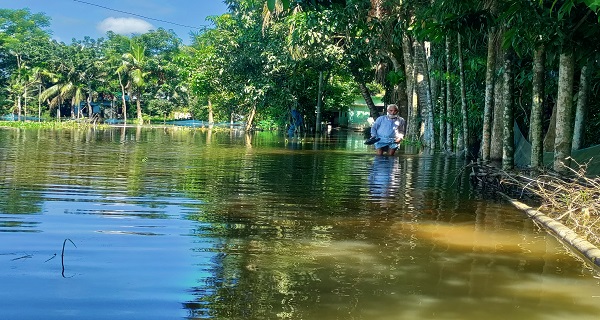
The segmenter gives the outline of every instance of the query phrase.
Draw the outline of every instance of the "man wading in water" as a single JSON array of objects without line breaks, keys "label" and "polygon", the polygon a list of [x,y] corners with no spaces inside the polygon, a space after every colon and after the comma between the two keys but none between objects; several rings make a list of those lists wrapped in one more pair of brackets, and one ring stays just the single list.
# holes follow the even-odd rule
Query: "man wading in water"
[{"label": "man wading in water", "polygon": [[404,137],[406,126],[405,119],[398,115],[398,108],[396,104],[392,104],[387,107],[387,115],[378,117],[371,128],[371,138],[364,143],[369,144],[374,144],[376,150],[378,155],[383,155],[384,152],[388,152],[389,156],[393,156],[398,148],[398,144]]}]

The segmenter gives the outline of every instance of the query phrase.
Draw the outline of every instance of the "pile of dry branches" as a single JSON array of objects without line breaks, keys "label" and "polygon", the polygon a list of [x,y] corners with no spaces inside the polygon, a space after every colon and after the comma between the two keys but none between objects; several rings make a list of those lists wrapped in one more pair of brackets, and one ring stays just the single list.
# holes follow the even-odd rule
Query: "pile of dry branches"
[{"label": "pile of dry branches", "polygon": [[600,177],[586,177],[587,164],[581,165],[577,163],[578,169],[567,167],[569,174],[558,174],[554,172],[524,171],[517,171],[509,173],[497,169],[493,170],[488,166],[479,165],[473,171],[471,181],[475,178],[481,185],[488,181],[494,181],[491,186],[495,185],[496,190],[517,198],[527,197],[534,200],[540,204],[538,210],[555,219],[572,229],[580,235],[596,245],[600,245]]},{"label": "pile of dry branches", "polygon": [[593,178],[585,176],[587,165],[580,165],[578,170],[566,167],[571,175],[560,175],[548,172],[539,174],[534,177],[530,177],[521,174],[513,175],[507,175],[502,182],[514,185],[537,196],[541,202],[539,210],[569,227],[589,241],[600,245],[600,177]]}]

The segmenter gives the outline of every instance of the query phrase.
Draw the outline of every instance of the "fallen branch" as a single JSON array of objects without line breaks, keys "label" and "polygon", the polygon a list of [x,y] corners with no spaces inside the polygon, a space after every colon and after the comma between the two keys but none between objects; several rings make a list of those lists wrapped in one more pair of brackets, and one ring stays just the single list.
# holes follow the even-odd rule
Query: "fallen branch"
[{"label": "fallen branch", "polygon": [[62,272],[62,277],[66,279],[65,274],[64,260],[65,246],[67,241],[71,242],[76,249],[77,247],[72,240],[67,238],[63,242],[61,258]]},{"label": "fallen branch", "polygon": [[544,212],[550,217],[563,223],[583,236],[590,242],[600,245],[600,177],[586,177],[587,164],[581,165],[575,162],[579,166],[577,170],[569,167],[570,175],[563,175],[550,171],[528,171],[524,170],[511,172],[507,172],[483,163],[472,164],[471,182],[480,187],[485,191],[496,193],[500,192],[514,198],[522,199],[527,198],[539,205],[538,210]]},{"label": "fallen branch", "polygon": [[535,221],[543,225],[557,236],[561,240],[573,247],[589,260],[593,264],[597,267],[600,267],[600,250],[594,245],[580,236],[574,231],[554,219],[552,219],[541,212],[530,207],[520,202],[515,200],[504,194],[501,194],[504,198],[516,207],[524,212]]}]

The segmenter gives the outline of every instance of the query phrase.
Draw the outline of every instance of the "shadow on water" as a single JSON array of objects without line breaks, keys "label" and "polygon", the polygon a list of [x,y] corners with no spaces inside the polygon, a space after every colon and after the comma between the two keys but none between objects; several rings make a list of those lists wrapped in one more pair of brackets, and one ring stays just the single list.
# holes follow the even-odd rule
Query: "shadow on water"
[{"label": "shadow on water", "polygon": [[[405,150],[395,157],[376,157],[359,133],[339,132],[315,137],[289,138],[272,133],[214,132],[186,131],[173,128],[122,128],[88,131],[0,130],[0,169],[5,173],[0,179],[0,268],[11,272],[1,274],[0,315],[7,318],[84,319],[186,319],[314,319],[554,319],[559,318],[595,319],[600,311],[597,300],[599,290],[595,272],[508,204],[484,199],[472,191],[461,172],[463,161]],[[69,278],[61,278],[60,254],[65,238],[77,245],[66,249],[63,266]]]}]

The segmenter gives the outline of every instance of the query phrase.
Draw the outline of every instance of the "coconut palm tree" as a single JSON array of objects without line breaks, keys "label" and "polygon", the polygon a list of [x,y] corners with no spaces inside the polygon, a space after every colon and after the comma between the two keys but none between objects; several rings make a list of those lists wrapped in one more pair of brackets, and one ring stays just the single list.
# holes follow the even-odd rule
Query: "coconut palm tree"
[{"label": "coconut palm tree", "polygon": [[125,53],[122,57],[122,63],[117,72],[121,75],[126,72],[129,77],[131,87],[134,91],[136,102],[138,123],[143,123],[143,120],[141,107],[142,91],[145,86],[147,77],[150,73],[145,71],[147,62],[145,51],[146,49],[144,45],[132,39],[130,52]]}]

